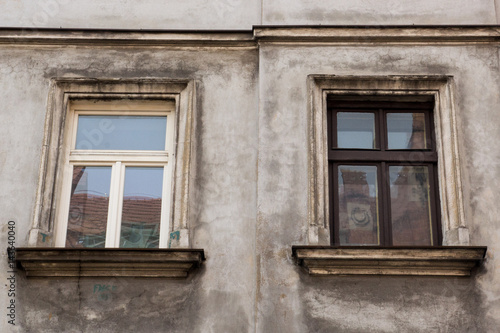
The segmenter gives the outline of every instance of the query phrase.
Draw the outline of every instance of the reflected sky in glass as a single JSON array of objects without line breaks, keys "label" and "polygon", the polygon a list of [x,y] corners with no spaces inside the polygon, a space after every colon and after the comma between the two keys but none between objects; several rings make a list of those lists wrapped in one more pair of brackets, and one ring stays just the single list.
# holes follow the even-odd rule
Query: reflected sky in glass
[{"label": "reflected sky in glass", "polygon": [[96,115],[79,115],[78,120],[76,143],[76,149],[85,150],[165,150],[166,126],[167,116],[126,116]]},{"label": "reflected sky in glass", "polygon": [[426,142],[425,127],[425,117],[424,113],[388,113],[387,116],[388,144],[388,149],[425,149],[427,144]]},{"label": "reflected sky in glass", "polygon": [[371,149],[375,148],[375,128],[374,113],[354,112],[337,112],[337,144],[338,148]]}]

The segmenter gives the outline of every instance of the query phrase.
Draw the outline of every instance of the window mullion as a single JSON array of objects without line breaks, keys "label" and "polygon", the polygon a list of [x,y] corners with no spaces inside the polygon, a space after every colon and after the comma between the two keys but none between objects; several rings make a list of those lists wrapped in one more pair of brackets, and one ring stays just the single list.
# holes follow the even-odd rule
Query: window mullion
[{"label": "window mullion", "polygon": [[121,208],[123,200],[122,196],[123,188],[123,179],[124,177],[123,166],[121,162],[116,162],[112,168],[110,199],[108,213],[107,225],[106,234],[106,247],[119,247],[119,227],[121,215]]},{"label": "window mullion", "polygon": [[390,178],[388,172],[389,166],[383,161],[380,165],[381,184],[380,188],[381,194],[381,202],[380,206],[381,214],[381,223],[383,239],[380,245],[388,246],[392,246],[392,235],[391,214],[390,191]]},{"label": "window mullion", "polygon": [[435,151],[421,150],[404,150],[386,151],[364,150],[344,150],[339,149],[335,150],[328,151],[328,159],[338,161],[347,162],[351,162],[355,161],[368,163],[372,162],[383,162],[381,161],[396,163],[400,162],[419,163],[433,163],[437,162],[437,154]]},{"label": "window mullion", "polygon": [[383,110],[379,109],[377,113],[376,123],[375,125],[377,129],[378,140],[378,146],[377,148],[381,151],[385,151],[387,146],[386,142],[387,136],[387,132],[385,124],[385,114]]},{"label": "window mullion", "polygon": [[333,241],[334,245],[340,245],[340,236],[339,234],[340,230],[339,223],[340,225],[339,216],[339,195],[338,190],[339,192],[338,169],[338,164],[331,162],[329,165],[330,178],[329,179],[331,188],[335,189],[330,193],[332,194],[330,199],[331,207],[334,208],[330,210],[331,230],[331,238]]}]

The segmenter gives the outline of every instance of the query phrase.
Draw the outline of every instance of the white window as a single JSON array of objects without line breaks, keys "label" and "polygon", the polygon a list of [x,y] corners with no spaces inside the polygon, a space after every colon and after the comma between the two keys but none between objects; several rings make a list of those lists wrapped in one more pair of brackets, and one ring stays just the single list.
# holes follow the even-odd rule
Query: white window
[{"label": "white window", "polygon": [[174,164],[174,142],[175,104],[172,100],[144,101],[121,100],[117,101],[74,101],[70,102],[63,147],[64,160],[55,234],[55,245],[63,247],[84,247],[163,248],[168,246],[170,214],[171,210],[172,168]]},{"label": "white window", "polygon": [[45,122],[37,196],[29,238],[29,245],[40,247],[133,247],[190,248],[189,221],[193,218],[191,206],[197,204],[192,200],[195,158],[196,118],[196,82],[188,80],[172,80],[160,78],[103,79],[87,78],[56,78],[51,81]]}]

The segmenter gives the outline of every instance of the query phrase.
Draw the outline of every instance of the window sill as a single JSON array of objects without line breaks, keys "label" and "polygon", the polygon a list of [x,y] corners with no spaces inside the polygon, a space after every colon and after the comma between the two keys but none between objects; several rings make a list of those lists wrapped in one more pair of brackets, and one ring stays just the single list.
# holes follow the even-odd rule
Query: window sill
[{"label": "window sill", "polygon": [[18,267],[25,270],[27,277],[137,277],[160,278],[186,278],[190,270],[201,265],[205,258],[203,249],[89,249],[45,248],[17,248],[15,254]]},{"label": "window sill", "polygon": [[432,276],[470,276],[471,270],[482,262],[486,253],[487,247],[460,246],[454,247],[345,247],[319,246],[292,246],[292,253],[298,264],[306,269],[310,275],[409,275]]}]

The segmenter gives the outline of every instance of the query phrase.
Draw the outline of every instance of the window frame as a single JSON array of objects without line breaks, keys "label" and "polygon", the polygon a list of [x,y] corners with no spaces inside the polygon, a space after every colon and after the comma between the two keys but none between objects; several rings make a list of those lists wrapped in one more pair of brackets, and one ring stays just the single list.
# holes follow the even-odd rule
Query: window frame
[{"label": "window frame", "polygon": [[308,76],[308,139],[308,191],[307,244],[329,246],[331,242],[329,202],[329,193],[327,133],[327,96],[355,97],[359,100],[406,102],[423,101],[434,102],[433,119],[434,117],[436,150],[438,161],[437,175],[440,209],[442,240],[442,245],[469,245],[469,232],[465,218],[463,201],[458,129],[458,122],[454,97],[454,81],[452,76],[438,75],[398,75],[368,76],[316,74]]},{"label": "window frame", "polygon": [[44,247],[55,247],[55,227],[58,223],[57,210],[60,205],[63,175],[62,168],[67,153],[64,143],[67,135],[69,108],[71,103],[77,100],[129,100],[137,101],[158,100],[173,102],[175,109],[174,147],[175,161],[172,165],[171,206],[171,221],[167,235],[167,248],[191,248],[189,224],[192,200],[189,200],[194,190],[192,180],[195,176],[196,155],[194,151],[196,124],[196,80],[173,80],[161,78],[131,78],[127,79],[117,78],[53,78],[51,82],[46,114],[36,201],[34,209],[32,226],[30,230],[28,241],[29,246]]},{"label": "window frame", "polygon": [[[338,171],[339,165],[368,165],[377,167],[377,209],[379,213],[378,220],[378,244],[364,244],[371,246],[393,246],[392,219],[390,193],[388,181],[390,167],[400,165],[423,166],[427,167],[429,173],[431,225],[430,229],[432,246],[440,246],[442,237],[439,215],[439,203],[437,177],[435,176],[437,169],[437,159],[432,111],[435,103],[429,102],[406,102],[380,101],[358,101],[359,96],[337,96],[327,95],[327,137],[329,186],[330,212],[329,218],[331,243],[335,246],[349,246],[340,244],[340,222],[339,218],[340,208]],[[389,149],[387,118],[388,113],[415,113],[413,112],[423,113],[425,118],[425,135],[427,147],[419,149]],[[339,112],[374,113],[374,139],[375,147],[371,149],[345,148],[338,148],[337,116]]]},{"label": "window frame", "polygon": [[[64,159],[62,168],[63,178],[61,182],[60,201],[56,211],[57,221],[55,228],[55,247],[66,247],[73,168],[77,166],[104,166],[111,167],[110,190],[108,211],[106,227],[106,240],[105,248],[119,248],[120,243],[122,210],[123,206],[123,193],[126,167],[163,167],[162,196],[159,248],[166,248],[168,244],[168,232],[170,225],[172,171],[174,162],[175,102],[167,100],[111,100],[107,101],[89,100],[72,100],[69,105],[66,133],[64,140]],[[161,151],[143,150],[80,150],[76,148],[76,143],[79,115],[140,116],[166,116],[165,150]]]}]

